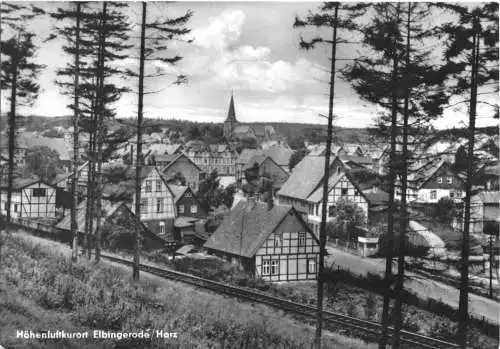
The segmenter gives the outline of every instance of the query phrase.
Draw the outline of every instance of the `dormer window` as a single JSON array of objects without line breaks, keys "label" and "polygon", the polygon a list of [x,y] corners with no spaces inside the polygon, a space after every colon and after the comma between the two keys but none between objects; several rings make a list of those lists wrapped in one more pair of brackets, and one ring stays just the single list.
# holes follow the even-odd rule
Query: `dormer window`
[{"label": "dormer window", "polygon": [[451,177],[447,177],[447,182],[448,184],[452,184],[453,182],[453,177],[449,176]]},{"label": "dormer window", "polygon": [[438,177],[437,180],[438,183],[441,184],[443,183],[443,178],[442,177]]}]

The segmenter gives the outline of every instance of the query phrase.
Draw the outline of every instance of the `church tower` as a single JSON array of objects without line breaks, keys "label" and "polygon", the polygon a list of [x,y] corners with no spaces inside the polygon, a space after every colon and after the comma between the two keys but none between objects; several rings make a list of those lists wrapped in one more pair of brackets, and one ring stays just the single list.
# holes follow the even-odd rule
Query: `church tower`
[{"label": "church tower", "polygon": [[232,132],[234,128],[238,122],[236,118],[236,116],[234,104],[234,97],[232,93],[231,95],[230,103],[229,107],[227,117],[224,123],[224,127],[223,131],[224,137],[229,141],[232,137]]}]

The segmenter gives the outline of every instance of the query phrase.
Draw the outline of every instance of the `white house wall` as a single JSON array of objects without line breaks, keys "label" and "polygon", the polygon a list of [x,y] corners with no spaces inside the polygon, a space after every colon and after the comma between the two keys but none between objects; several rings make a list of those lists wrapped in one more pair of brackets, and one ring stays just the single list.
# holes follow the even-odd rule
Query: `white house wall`
[{"label": "white house wall", "polygon": [[[140,217],[141,221],[162,220],[170,218],[175,218],[175,211],[172,194],[155,169],[141,182],[141,213]],[[135,212],[135,197],[132,207],[132,211]],[[151,191],[148,190],[148,180],[151,185]]]}]

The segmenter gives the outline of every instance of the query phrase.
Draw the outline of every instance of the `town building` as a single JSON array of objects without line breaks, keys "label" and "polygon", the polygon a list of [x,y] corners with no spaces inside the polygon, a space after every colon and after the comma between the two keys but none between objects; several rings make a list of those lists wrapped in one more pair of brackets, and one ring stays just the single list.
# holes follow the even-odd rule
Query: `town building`
[{"label": "town building", "polygon": [[299,213],[292,206],[271,206],[250,199],[248,202],[240,201],[206,242],[204,247],[208,252],[236,263],[240,263],[243,268],[258,278],[271,281],[282,281],[313,280],[317,278],[317,270],[319,254],[319,241],[309,229]]},{"label": "town building", "polygon": [[[88,169],[89,163],[87,161],[77,168],[77,174],[78,178],[77,185],[77,192],[82,195],[86,195],[87,191],[88,179]],[[73,172],[69,173],[63,174],[57,176],[53,183],[56,187],[66,191],[71,191],[71,187]]]},{"label": "town building", "polygon": [[471,201],[470,232],[478,234],[483,233],[483,230],[486,223],[491,222],[499,222],[500,216],[500,191],[485,191],[472,196]]},{"label": "town building", "polygon": [[277,141],[281,138],[276,132],[272,125],[257,124],[249,125],[245,125],[238,122],[236,115],[234,100],[234,95],[231,93],[231,97],[226,120],[224,121],[223,130],[223,134],[227,141],[249,138],[255,139],[259,144],[264,142]]},{"label": "town building", "polygon": [[[277,194],[278,202],[279,205],[291,205],[298,211],[302,213],[311,230],[318,237],[321,219],[324,176],[324,170],[325,158],[318,156],[305,156],[294,169],[290,177],[283,185]],[[339,201],[348,201],[354,203],[360,207],[368,220],[370,202],[357,183],[353,181],[345,166],[339,158],[332,158],[329,171],[330,175],[328,182],[329,191],[328,196],[327,220],[329,221],[335,218],[335,207]]]},{"label": "town building", "polygon": [[174,239],[186,243],[193,243],[199,246],[198,240],[204,242],[206,239],[204,235],[204,229],[196,229],[196,225],[199,223],[204,223],[204,219],[207,217],[207,213],[191,188],[187,186],[169,185],[175,197],[175,202],[177,215],[174,224]]},{"label": "town building", "polygon": [[[185,180],[185,185],[189,186],[194,192],[198,191],[200,183],[205,177],[205,172],[188,157],[184,154],[174,154],[170,155],[158,155],[156,158],[156,166],[161,169],[161,173],[168,183],[180,174]],[[183,184],[181,183],[173,183],[176,184]]]},{"label": "town building", "polygon": [[235,176],[235,164],[238,154],[227,145],[225,144],[206,145],[202,144],[194,144],[186,150],[185,153],[199,168],[208,175],[215,170],[219,176]]},{"label": "town building", "polygon": [[[166,241],[156,234],[152,233],[137,217],[124,202],[114,202],[102,199],[102,203],[101,230],[101,244],[102,248],[133,250],[134,246],[133,236],[137,229],[141,237],[141,250],[160,250],[164,249]],[[78,206],[76,219],[79,243],[82,247],[85,234],[85,221],[86,217],[87,201],[83,200]],[[56,226],[56,233],[63,241],[72,242],[71,229],[71,215],[67,214]],[[95,246],[96,226],[95,217],[89,236],[91,240],[91,246]]]},{"label": "town building", "polygon": [[[52,219],[56,218],[56,187],[42,181],[37,177],[24,178],[20,177],[14,177],[13,182],[11,196],[11,206],[10,211],[13,218]],[[1,178],[0,187],[0,198],[1,214],[5,215],[7,211],[7,193],[8,187],[6,174]]]},{"label": "town building", "polygon": [[[141,206],[140,219],[150,231],[161,236],[173,231],[174,220],[176,216],[176,212],[174,203],[175,197],[164,178],[156,167],[148,166],[142,167],[141,180]],[[133,196],[132,210],[135,214],[135,196]]]},{"label": "town building", "polygon": [[[441,160],[435,163],[426,165],[418,170],[414,170],[409,176],[409,184],[407,194],[407,200],[422,203],[436,203],[443,198],[449,198],[455,202],[460,203],[465,194],[464,191],[464,182],[452,168],[451,164],[443,160]],[[401,188],[399,180],[396,189],[396,198],[401,199]]]},{"label": "town building", "polygon": [[270,182],[272,187],[272,191],[271,195],[274,197],[275,194],[287,180],[289,177],[289,173],[286,171],[279,165],[269,156],[262,154],[259,155],[254,155],[248,162],[245,168],[245,176],[248,182],[252,183],[253,181],[257,181],[261,179],[264,179]]}]

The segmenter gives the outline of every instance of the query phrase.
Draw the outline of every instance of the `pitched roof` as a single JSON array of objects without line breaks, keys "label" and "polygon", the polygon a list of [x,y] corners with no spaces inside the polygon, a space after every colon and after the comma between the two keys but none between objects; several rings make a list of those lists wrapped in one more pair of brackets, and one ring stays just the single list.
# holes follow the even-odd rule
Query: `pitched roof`
[{"label": "pitched roof", "polygon": [[[102,207],[102,211],[101,224],[104,224],[107,218],[115,212],[120,206],[125,204],[122,202],[110,202],[112,201],[101,199]],[[86,202],[86,198],[78,205],[77,214],[77,229],[79,233],[85,233]],[[70,231],[71,229],[71,215],[66,215],[56,226],[58,229]],[[95,233],[96,224],[94,222],[91,234]]]},{"label": "pitched roof", "polygon": [[233,130],[233,134],[238,134],[240,133],[245,134],[251,132],[249,131],[253,131],[249,125],[237,125]]},{"label": "pitched roof", "polygon": [[[73,173],[72,171],[71,173],[67,174],[63,174],[57,175],[53,182],[54,185],[56,185],[62,181],[68,179],[72,177]],[[82,172],[88,165],[88,161],[87,161],[82,164],[82,165],[78,167],[77,172],[79,177],[81,175],[80,172]]]},{"label": "pitched roof", "polygon": [[472,197],[471,200],[478,201],[483,202],[481,203],[499,204],[500,202],[500,191],[485,191],[477,194]]},{"label": "pitched roof", "polygon": [[246,170],[253,168],[256,163],[259,167],[261,165],[268,156],[267,156],[263,154],[254,154],[249,160],[246,164],[244,168]]},{"label": "pitched roof", "polygon": [[[306,200],[317,187],[324,176],[324,170],[325,158],[322,156],[305,156],[294,168],[291,175],[278,192],[278,195],[305,200]],[[330,165],[332,164],[335,158],[331,156]]]},{"label": "pitched roof", "polygon": [[169,184],[168,186],[169,186],[174,196],[174,202],[177,203],[177,202],[184,194],[189,188],[188,186],[182,186]]},{"label": "pitched roof", "polygon": [[275,205],[270,211],[267,204],[258,202],[244,202],[240,201],[234,208],[203,246],[206,248],[249,258],[255,255],[257,251],[268,237],[284,219],[288,213],[292,212],[298,216],[291,206],[285,206]]},{"label": "pitched roof", "polygon": [[369,157],[365,157],[349,155],[341,155],[340,158],[344,163],[348,163],[351,162],[362,165],[371,165],[372,163],[371,159]]},{"label": "pitched roof", "polygon": [[293,154],[295,152],[291,149],[280,145],[274,145],[262,151],[264,154],[270,157],[279,165],[283,167],[288,167],[290,158]]},{"label": "pitched roof", "polygon": [[240,153],[237,159],[236,160],[236,164],[239,164],[246,165],[248,162],[254,155],[262,153],[262,150],[246,148],[244,148]]},{"label": "pitched roof", "polygon": [[[307,148],[311,150],[309,151],[308,156],[324,156],[326,151],[326,145],[324,144],[320,144],[318,145],[314,145]],[[331,153],[335,155],[339,154],[338,153],[342,148],[343,147],[333,144],[331,146]]]},{"label": "pitched roof", "polygon": [[[183,157],[189,161],[187,162],[189,162],[201,172],[203,172],[203,170],[186,155],[182,153],[181,154],[177,154],[165,155],[164,154],[166,161],[170,162],[163,168],[162,168],[160,172],[163,173],[170,167],[179,159]],[[161,161],[165,161],[163,160],[158,160]]]},{"label": "pitched roof", "polygon": [[[317,202],[321,201],[323,193],[323,185],[319,185],[317,189],[307,198],[308,201],[317,203]],[[330,191],[345,175],[344,171],[339,174],[335,173],[330,177],[328,185],[328,191]]]},{"label": "pitched roof", "polygon": [[[28,177],[16,176],[13,178],[12,189],[16,191],[33,184],[41,181],[39,177],[35,175]],[[0,184],[0,188],[5,189],[8,187],[7,176],[3,176],[1,179]],[[54,186],[47,183],[44,184],[50,185],[52,187]]]}]

